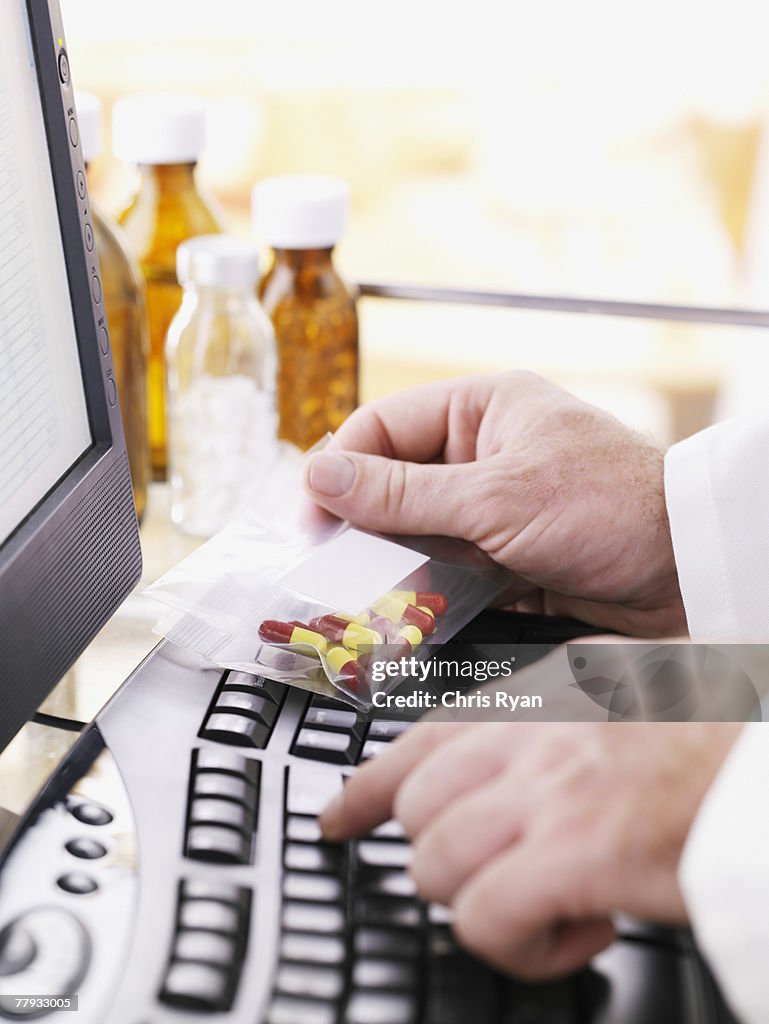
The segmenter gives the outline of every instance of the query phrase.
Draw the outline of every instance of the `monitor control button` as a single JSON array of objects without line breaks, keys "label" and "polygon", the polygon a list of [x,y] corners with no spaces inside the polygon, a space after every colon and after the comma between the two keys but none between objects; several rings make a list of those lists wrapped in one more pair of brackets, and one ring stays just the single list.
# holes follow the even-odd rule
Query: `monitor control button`
[{"label": "monitor control button", "polygon": [[0,931],[0,997],[4,997],[3,1018],[27,1018],[31,1015],[25,1010],[13,1011],[11,997],[21,992],[44,993],[49,996],[58,997],[76,991],[88,968],[91,950],[88,934],[83,926],[75,916],[63,908],[41,906],[21,914]]},{"label": "monitor control button", "polygon": [[61,49],[58,58],[58,66],[59,76],[62,84],[67,85],[70,79],[70,72],[67,53],[65,49]]},{"label": "monitor control button", "polygon": [[117,402],[117,387],[114,378],[110,377],[107,380],[107,395],[110,406],[115,406]]},{"label": "monitor control button", "polygon": [[70,141],[73,147],[77,147],[79,142],[79,134],[77,122],[74,117],[70,117],[69,124],[69,135]]},{"label": "monitor control button", "polygon": [[71,808],[71,812],[76,819],[85,824],[90,825],[101,826],[106,825],[112,822],[113,816],[111,812],[105,808],[93,803],[85,802],[77,804]]},{"label": "monitor control button", "polygon": [[97,303],[101,302],[102,296],[102,286],[98,276],[95,274],[92,278],[92,293],[94,301]]},{"label": "monitor control button", "polygon": [[99,341],[102,354],[106,356],[109,350],[109,335],[106,327],[102,326],[99,330]]},{"label": "monitor control button", "polygon": [[85,245],[88,252],[92,252],[94,248],[94,234],[92,226],[90,222],[86,222],[84,228],[84,235]]},{"label": "monitor control button", "polygon": [[65,849],[72,855],[81,859],[91,860],[98,859],[105,856],[107,852],[106,847],[101,843],[95,840],[85,837],[78,837],[69,841],[65,845]]},{"label": "monitor control button", "polygon": [[86,895],[95,892],[98,888],[97,882],[89,876],[85,874],[77,872],[73,872],[62,876],[58,879],[57,884],[63,891],[77,895]]},{"label": "monitor control button", "polygon": [[86,193],[86,181],[85,176],[82,170],[78,170],[76,177],[76,184],[78,196],[81,200],[85,199]]}]

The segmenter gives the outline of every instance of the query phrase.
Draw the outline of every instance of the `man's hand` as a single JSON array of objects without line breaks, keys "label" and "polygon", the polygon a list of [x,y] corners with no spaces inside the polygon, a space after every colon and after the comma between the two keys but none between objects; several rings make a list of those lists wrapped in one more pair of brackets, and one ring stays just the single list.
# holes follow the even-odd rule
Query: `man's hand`
[{"label": "man's hand", "polygon": [[625,427],[610,415],[584,403],[533,374],[516,372],[497,376],[467,378],[416,388],[361,408],[341,426],[326,449],[309,460],[306,482],[313,500],[335,514],[366,528],[401,534],[441,534],[472,541],[525,581],[518,593],[536,601],[542,611],[567,614],[632,635],[665,636],[687,632],[663,494],[663,452],[651,441]]},{"label": "man's hand", "polygon": [[533,979],[563,974],[580,966],[613,939],[611,913],[618,911],[671,923],[685,920],[685,909],[677,882],[677,868],[687,834],[704,796],[742,725],[706,723],[657,724],[443,723],[419,724],[376,760],[358,770],[320,820],[327,839],[340,840],[366,831],[394,815],[414,842],[413,875],[422,896],[453,906],[456,935],[468,949],[506,971]]}]

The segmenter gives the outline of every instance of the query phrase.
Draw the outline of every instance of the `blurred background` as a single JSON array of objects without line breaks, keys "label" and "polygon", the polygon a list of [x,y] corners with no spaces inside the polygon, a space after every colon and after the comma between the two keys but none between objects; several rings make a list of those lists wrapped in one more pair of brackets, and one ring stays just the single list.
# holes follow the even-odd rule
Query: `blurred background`
[{"label": "blurred background", "polygon": [[[250,186],[266,174],[302,171],[329,172],[347,178],[353,189],[353,225],[339,248],[338,266],[350,278],[700,304],[769,307],[769,64],[765,55],[769,9],[750,0],[721,5],[684,0],[648,0],[642,5],[596,0],[480,1],[461,9],[431,0],[392,0],[387,4],[333,0],[267,4],[236,0],[197,5],[186,0],[135,0],[128,6],[96,0],[62,0],[75,87],[99,94],[107,111],[105,154],[94,165],[94,189],[108,210],[119,211],[133,190],[132,171],[109,155],[109,111],[119,95],[159,89],[202,94],[209,104],[209,141],[199,180],[218,201],[236,233],[250,233]],[[769,342],[764,331],[462,307],[436,307],[369,299],[360,304],[362,398],[375,397],[427,379],[524,366],[544,373],[669,442],[721,415],[763,406],[764,381],[769,374]]]}]

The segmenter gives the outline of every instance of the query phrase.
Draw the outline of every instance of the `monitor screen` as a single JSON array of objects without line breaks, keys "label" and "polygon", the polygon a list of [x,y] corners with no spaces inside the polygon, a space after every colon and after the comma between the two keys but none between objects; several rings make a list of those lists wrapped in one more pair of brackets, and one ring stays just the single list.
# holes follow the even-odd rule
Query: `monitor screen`
[{"label": "monitor screen", "polygon": [[0,82],[0,453],[0,545],[5,541],[92,444],[62,241],[55,231],[58,215],[27,13],[22,0],[10,0],[0,37],[0,60],[3,71]]}]

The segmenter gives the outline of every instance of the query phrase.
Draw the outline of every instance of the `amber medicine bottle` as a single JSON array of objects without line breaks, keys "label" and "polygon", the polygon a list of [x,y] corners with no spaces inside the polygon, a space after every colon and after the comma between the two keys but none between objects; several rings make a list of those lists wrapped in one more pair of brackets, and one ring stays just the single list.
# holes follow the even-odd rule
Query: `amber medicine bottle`
[{"label": "amber medicine bottle", "polygon": [[279,436],[305,450],[329,432],[333,432],[356,407],[358,399],[358,323],[354,293],[336,272],[333,261],[334,246],[346,230],[351,196],[347,184],[338,178],[316,175],[284,175],[263,180],[255,186],[253,194],[254,227],[259,238],[273,248],[273,262],[260,287],[260,298],[274,325],[278,347],[279,368],[278,381]]},{"label": "amber medicine bottle", "polygon": [[[147,409],[146,372],[149,349],[149,338],[145,292],[142,276],[121,229],[91,200],[95,249],[99,260],[106,312],[137,513],[140,522],[145,511],[150,470]],[[100,154],[102,147],[102,130],[103,108],[99,98],[89,93],[79,93],[76,97],[82,152],[87,165]]]},{"label": "amber medicine bottle", "polygon": [[120,221],[138,258],[146,283],[150,330],[150,351],[147,374],[150,442],[153,479],[164,480],[167,472],[166,373],[164,358],[164,345],[169,325],[180,305],[182,292],[176,273],[176,250],[180,244],[191,237],[216,233],[222,230],[219,217],[197,187],[195,173],[197,161],[205,146],[205,108],[203,102],[195,97],[144,94],[122,98],[116,103],[113,114],[113,148],[117,157],[138,165],[139,182],[136,194],[121,216]]}]

